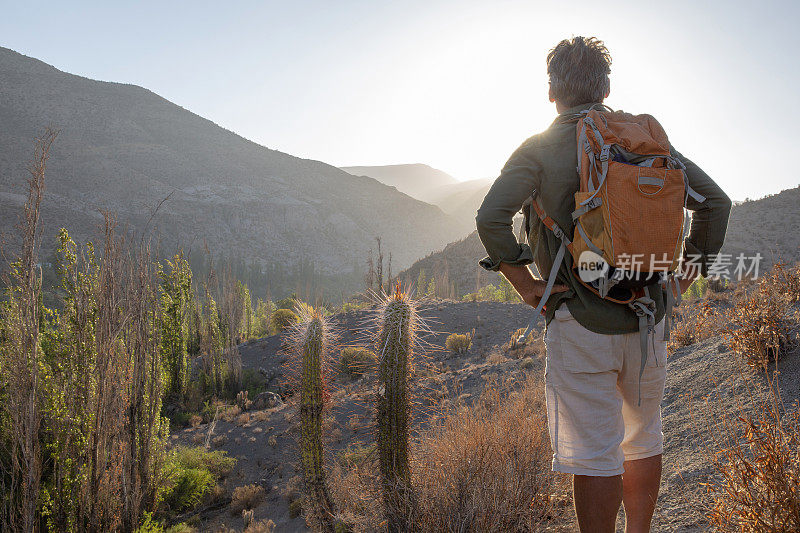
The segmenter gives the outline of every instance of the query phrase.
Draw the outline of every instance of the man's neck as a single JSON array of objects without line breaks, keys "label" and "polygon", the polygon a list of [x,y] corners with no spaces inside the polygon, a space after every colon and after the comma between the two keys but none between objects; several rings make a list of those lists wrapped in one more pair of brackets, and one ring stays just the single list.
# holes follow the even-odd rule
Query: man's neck
[{"label": "man's neck", "polygon": [[[575,106],[568,106],[561,103],[561,102],[557,100],[555,101],[556,109],[558,114],[561,114]],[[598,103],[602,103],[602,100],[601,102]]]}]

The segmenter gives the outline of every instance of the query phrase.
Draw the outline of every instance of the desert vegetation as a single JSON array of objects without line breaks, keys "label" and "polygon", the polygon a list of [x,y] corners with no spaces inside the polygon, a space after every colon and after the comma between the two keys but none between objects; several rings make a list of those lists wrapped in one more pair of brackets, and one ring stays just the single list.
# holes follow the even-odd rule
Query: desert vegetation
[{"label": "desert vegetation", "polygon": [[259,300],[254,309],[248,287],[224,271],[221,277],[212,269],[199,284],[182,252],[159,262],[148,241],[119,228],[113,213],[104,213],[100,242],[77,244],[63,227],[59,233],[51,265],[56,275],[46,287],[39,252],[41,244],[41,211],[47,160],[58,133],[48,129],[36,143],[34,158],[29,168],[28,195],[19,224],[17,253],[3,279],[4,298],[0,305],[0,501],[0,526],[6,531],[133,531],[142,526],[150,530],[206,500],[234,461],[204,449],[169,451],[169,428],[215,420],[226,401],[246,403],[248,393],[236,345],[254,336],[276,332],[292,322],[287,305],[295,306],[296,298],[274,303]]},{"label": "desert vegetation", "polygon": [[[60,229],[52,259],[53,278],[46,280],[40,256],[40,215],[48,153],[58,134],[48,131],[38,142],[30,170],[28,195],[18,229],[20,244],[3,281],[5,293],[0,309],[0,525],[4,531],[191,531],[204,524],[200,515],[233,517],[245,531],[275,531],[275,523],[256,513],[280,491],[260,481],[232,475],[238,464],[229,449],[293,450],[297,466],[251,462],[247,469],[272,469],[293,488],[282,493],[291,517],[301,515],[311,529],[325,531],[534,531],[568,524],[563,503],[566,480],[550,472],[550,451],[540,375],[545,351],[540,336],[520,344],[516,327],[496,332],[479,316],[443,338],[437,361],[429,364],[421,332],[431,331],[417,309],[421,298],[435,313],[443,297],[454,299],[454,284],[440,276],[421,273],[403,288],[392,275],[379,239],[363,294],[337,309],[320,302],[310,307],[294,295],[280,300],[256,299],[229,266],[216,267],[210,256],[202,270],[194,271],[189,256],[179,251],[162,258],[147,240],[120,226],[112,213],[105,213],[98,241],[77,244],[66,229]],[[684,353],[719,338],[740,365],[753,404],[732,411],[724,398],[706,398],[711,439],[704,458],[712,473],[703,484],[702,519],[720,531],[791,531],[800,528],[798,406],[784,403],[777,369],[798,350],[800,267],[778,263],[762,278],[734,283],[698,279],[674,317],[671,350]],[[284,372],[295,377],[279,394],[267,390],[269,369],[245,367],[242,349],[278,334],[289,353]],[[506,286],[485,285],[456,304],[472,308],[518,299]],[[340,345],[330,319],[333,314],[368,316],[354,328],[365,342]],[[334,419],[335,404],[348,399],[365,407],[343,426]],[[465,393],[460,389],[472,376],[455,377],[452,367],[459,358],[467,361],[481,381]],[[282,416],[288,421],[286,431],[273,431]],[[514,316],[520,306],[496,304]],[[499,333],[487,347],[486,332]],[[367,427],[360,441],[352,436]]]}]

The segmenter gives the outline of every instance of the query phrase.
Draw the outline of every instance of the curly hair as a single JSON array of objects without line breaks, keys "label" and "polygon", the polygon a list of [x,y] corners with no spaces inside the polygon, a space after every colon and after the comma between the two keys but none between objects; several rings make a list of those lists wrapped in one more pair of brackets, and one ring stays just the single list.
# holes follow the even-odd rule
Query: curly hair
[{"label": "curly hair", "polygon": [[603,42],[595,37],[586,37],[578,36],[571,39],[564,39],[551,50],[546,59],[552,97],[567,107],[571,107],[590,102],[600,102],[604,99],[610,88],[609,78],[611,61],[611,55]]}]

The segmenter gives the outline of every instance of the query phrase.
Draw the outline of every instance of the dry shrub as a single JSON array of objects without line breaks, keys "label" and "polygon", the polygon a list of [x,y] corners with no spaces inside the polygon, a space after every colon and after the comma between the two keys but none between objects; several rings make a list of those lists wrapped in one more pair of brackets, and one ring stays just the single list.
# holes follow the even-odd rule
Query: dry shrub
[{"label": "dry shrub", "polygon": [[687,303],[684,308],[677,312],[673,329],[670,333],[669,348],[673,350],[703,341],[719,333],[725,316],[714,306],[707,301],[695,305]]},{"label": "dry shrub", "polygon": [[232,514],[240,514],[245,510],[250,510],[256,508],[263,500],[265,496],[265,490],[259,485],[252,484],[238,487],[234,489],[231,501],[230,508]]},{"label": "dry shrub", "polygon": [[495,384],[488,387],[473,406],[457,408],[434,422],[415,448],[412,483],[415,490],[417,509],[413,522],[424,531],[529,531],[537,529],[551,509],[550,501],[556,480],[551,471],[551,451],[541,382],[531,376],[519,391]]},{"label": "dry shrub", "polygon": [[776,291],[785,295],[790,302],[796,302],[800,301],[800,265],[796,265],[789,267],[782,263],[778,263],[774,265],[770,275],[765,279],[765,283],[773,286]]},{"label": "dry shrub", "polygon": [[270,417],[270,412],[264,410],[262,411],[257,411],[252,413],[251,417],[254,422],[259,422],[268,421]]},{"label": "dry shrub", "polygon": [[792,331],[797,322],[797,312],[792,308],[790,295],[780,290],[780,284],[772,274],[759,283],[758,290],[753,291],[727,313],[728,323],[723,331],[726,340],[732,349],[744,358],[750,366],[766,368],[771,360],[777,360],[795,344],[796,336]]},{"label": "dry shrub", "polygon": [[378,456],[374,445],[367,446],[356,443],[341,454],[332,462],[328,478],[331,494],[339,511],[339,518],[346,523],[354,533],[363,532],[381,531],[386,529],[383,514],[383,505],[381,499],[381,483],[379,473]]},{"label": "dry shrub", "polygon": [[720,421],[716,433],[722,437],[717,443],[718,451],[708,458],[719,480],[708,485],[710,498],[709,521],[718,531],[743,532],[777,532],[800,531],[800,411],[797,405],[790,411],[784,410],[777,387],[772,381],[766,399],[761,402],[753,412],[716,418]]},{"label": "dry shrub", "polygon": [[[557,478],[550,471],[551,454],[541,382],[532,377],[523,386],[516,389],[493,382],[472,406],[455,408],[430,421],[430,425],[412,446],[412,482],[415,507],[411,521],[418,531],[537,531],[552,510],[550,502]],[[333,463],[329,477],[332,495],[340,512],[339,518],[355,532],[386,530],[380,496],[381,487],[376,454],[367,446],[350,448]]]},{"label": "dry shrub", "polygon": [[223,405],[220,406],[219,415],[222,419],[228,422],[234,422],[241,413],[241,409],[237,405],[227,406]]},{"label": "dry shrub", "polygon": [[470,347],[472,343],[472,338],[470,334],[457,334],[453,333],[446,338],[445,344],[446,348],[454,353],[458,354],[466,352]]},{"label": "dry shrub", "polygon": [[196,428],[199,427],[202,422],[202,417],[196,414],[194,414],[190,417],[189,421],[192,428]]},{"label": "dry shrub", "polygon": [[499,352],[493,352],[487,357],[486,361],[490,364],[496,365],[497,364],[501,364],[510,360]]},{"label": "dry shrub", "polygon": [[251,417],[249,413],[241,413],[236,419],[236,424],[240,426],[244,426],[249,424],[250,422]]}]

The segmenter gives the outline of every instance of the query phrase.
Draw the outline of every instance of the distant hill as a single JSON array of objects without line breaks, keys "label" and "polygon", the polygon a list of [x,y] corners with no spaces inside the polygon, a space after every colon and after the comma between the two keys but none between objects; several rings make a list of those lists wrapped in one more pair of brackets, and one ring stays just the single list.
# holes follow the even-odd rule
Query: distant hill
[{"label": "distant hill", "polygon": [[797,230],[800,226],[800,186],[756,200],[748,200],[736,203],[733,207],[725,243],[722,252],[736,256],[741,253],[749,256],[757,252],[762,254],[766,265],[781,261],[793,263],[800,260],[800,235]]},{"label": "distant hill", "polygon": [[[47,190],[43,211],[46,247],[59,227],[66,226],[79,241],[92,237],[101,218],[99,209],[116,211],[121,222],[140,232],[149,227],[157,231],[164,249],[176,246],[202,248],[204,239],[216,256],[232,256],[248,262],[282,269],[309,262],[318,270],[333,275],[361,269],[375,236],[382,236],[385,252],[392,252],[394,264],[400,267],[466,234],[457,221],[438,208],[413,198],[370,177],[355,176],[323,162],[299,158],[257,145],[139,86],[97,81],[66,73],[37,60],[0,47],[0,232],[10,232],[26,193],[26,165],[33,153],[33,139],[49,124],[61,130],[48,164]],[[442,173],[438,182],[447,183],[453,180]],[[155,206],[168,197],[151,221]]]},{"label": "distant hill", "polygon": [[373,166],[360,166],[340,167],[345,171],[356,176],[367,176],[377,180],[415,198],[430,203],[431,191],[437,188],[457,184],[458,180],[443,171],[433,168],[425,164],[395,164],[397,165]]},{"label": "distant hill", "polygon": [[340,167],[353,175],[369,176],[385,184],[395,187],[400,191],[420,200],[439,206],[443,211],[457,219],[463,231],[468,232],[474,229],[474,218],[477,210],[495,178],[478,179],[460,182],[444,172],[423,164],[398,164],[400,165]]},{"label": "distant hill", "polygon": [[[800,225],[800,186],[761,199],[742,202],[733,206],[722,254],[732,254],[734,266],[736,256],[741,253],[748,257],[758,253],[763,254],[762,266],[766,268],[780,260],[791,263],[800,261],[800,235],[796,230]],[[427,278],[445,279],[454,284],[458,298],[476,289],[477,284],[498,283],[499,279],[496,274],[483,271],[476,263],[486,255],[476,230],[465,238],[451,243],[442,250],[424,257],[399,274],[399,278],[411,283],[418,279],[420,271],[424,271]],[[515,228],[515,235],[518,230],[518,224]]]},{"label": "distant hill", "polygon": [[457,218],[459,222],[471,230],[474,229],[474,221],[476,213],[493,182],[493,178],[466,181],[439,188],[434,191],[427,201],[440,207],[445,212]]}]

